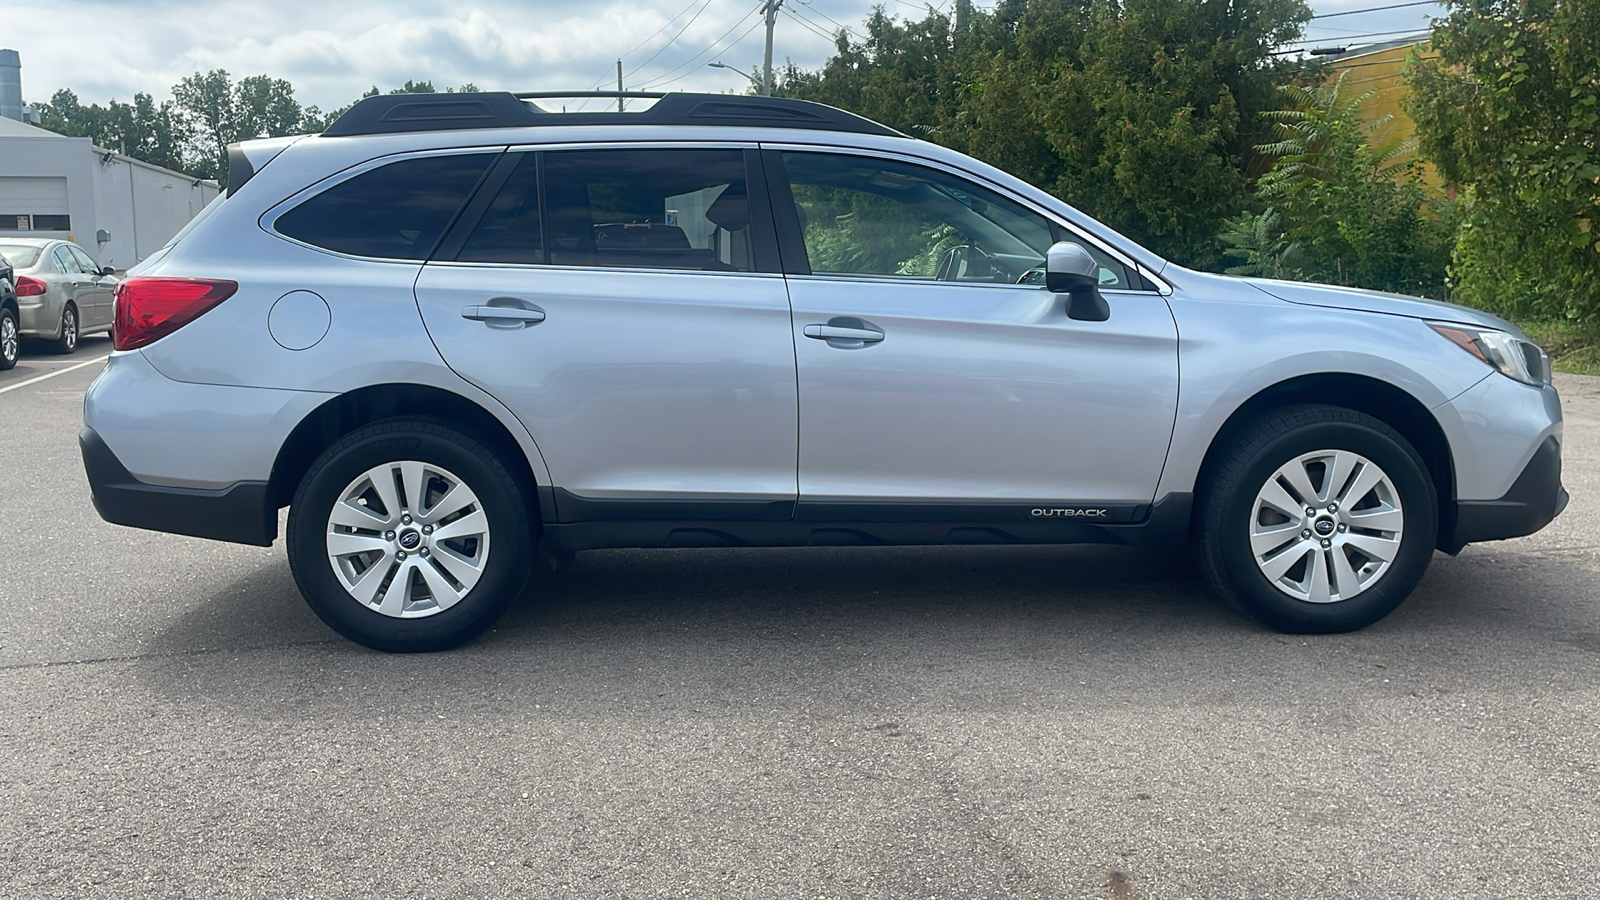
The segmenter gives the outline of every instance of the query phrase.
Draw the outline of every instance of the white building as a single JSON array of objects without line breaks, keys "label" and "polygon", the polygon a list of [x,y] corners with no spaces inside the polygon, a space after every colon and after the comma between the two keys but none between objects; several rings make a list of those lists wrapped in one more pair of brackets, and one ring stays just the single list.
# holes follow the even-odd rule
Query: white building
[{"label": "white building", "polygon": [[0,117],[0,239],[19,236],[65,238],[78,242],[99,264],[123,271],[154,253],[219,194],[218,184],[152,165],[94,146],[88,138],[67,137],[5,117]]}]

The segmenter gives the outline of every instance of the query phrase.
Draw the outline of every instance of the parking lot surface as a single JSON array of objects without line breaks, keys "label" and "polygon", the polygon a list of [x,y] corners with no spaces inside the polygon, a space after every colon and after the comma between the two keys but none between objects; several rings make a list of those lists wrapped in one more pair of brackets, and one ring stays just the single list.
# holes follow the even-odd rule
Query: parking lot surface
[{"label": "parking lot surface", "polygon": [[[1438,557],[1416,594],[1395,615],[1359,634],[1312,638],[1277,636],[1235,617],[1208,595],[1184,553],[1109,547],[995,547],[601,552],[541,577],[496,631],[460,651],[415,657],[377,654],[334,637],[297,596],[282,552],[117,528],[95,516],[75,444],[82,395],[98,364],[4,390],[82,360],[32,356],[0,382],[0,610],[0,897],[1257,898],[1600,897],[1600,379],[1563,378],[1569,511],[1537,536]],[[85,340],[83,360],[106,353],[102,340]]]}]

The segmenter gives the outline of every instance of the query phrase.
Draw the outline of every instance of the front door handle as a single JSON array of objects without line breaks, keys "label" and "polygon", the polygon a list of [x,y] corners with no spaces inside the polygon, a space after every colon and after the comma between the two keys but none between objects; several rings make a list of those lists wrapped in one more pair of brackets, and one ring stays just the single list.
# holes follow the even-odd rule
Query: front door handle
[{"label": "front door handle", "polygon": [[810,338],[826,340],[854,340],[866,342],[875,342],[883,340],[885,336],[883,332],[872,329],[813,324],[804,327],[803,333]]},{"label": "front door handle", "polygon": [[884,340],[886,334],[872,323],[853,316],[836,316],[829,319],[826,324],[807,324],[802,331],[806,337],[825,341],[831,349],[852,350],[862,349]]},{"label": "front door handle", "polygon": [[535,308],[525,308],[476,305],[464,307],[461,311],[461,316],[466,319],[485,322],[494,325],[532,325],[540,323],[546,319],[545,311]]}]

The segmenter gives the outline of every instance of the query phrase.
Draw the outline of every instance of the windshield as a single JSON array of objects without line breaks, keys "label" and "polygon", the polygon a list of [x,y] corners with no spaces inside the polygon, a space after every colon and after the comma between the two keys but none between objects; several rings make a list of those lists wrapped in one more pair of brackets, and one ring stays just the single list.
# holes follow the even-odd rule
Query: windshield
[{"label": "windshield", "polygon": [[25,245],[0,243],[0,254],[18,270],[32,268],[38,259],[43,247]]}]

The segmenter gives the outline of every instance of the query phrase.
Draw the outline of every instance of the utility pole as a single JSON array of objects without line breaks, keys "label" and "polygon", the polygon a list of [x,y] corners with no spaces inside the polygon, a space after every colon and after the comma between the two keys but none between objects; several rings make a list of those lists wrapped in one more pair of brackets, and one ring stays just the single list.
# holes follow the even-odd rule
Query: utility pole
[{"label": "utility pole", "polygon": [[623,71],[621,58],[618,58],[616,63],[617,67],[617,90],[619,94],[617,101],[618,108],[618,112],[625,112],[624,99],[621,95],[624,89],[623,84]]},{"label": "utility pole", "polygon": [[772,67],[773,45],[776,14],[786,0],[765,0],[763,11],[765,15],[766,34],[763,73],[762,92],[763,96],[771,96],[773,84]]}]

